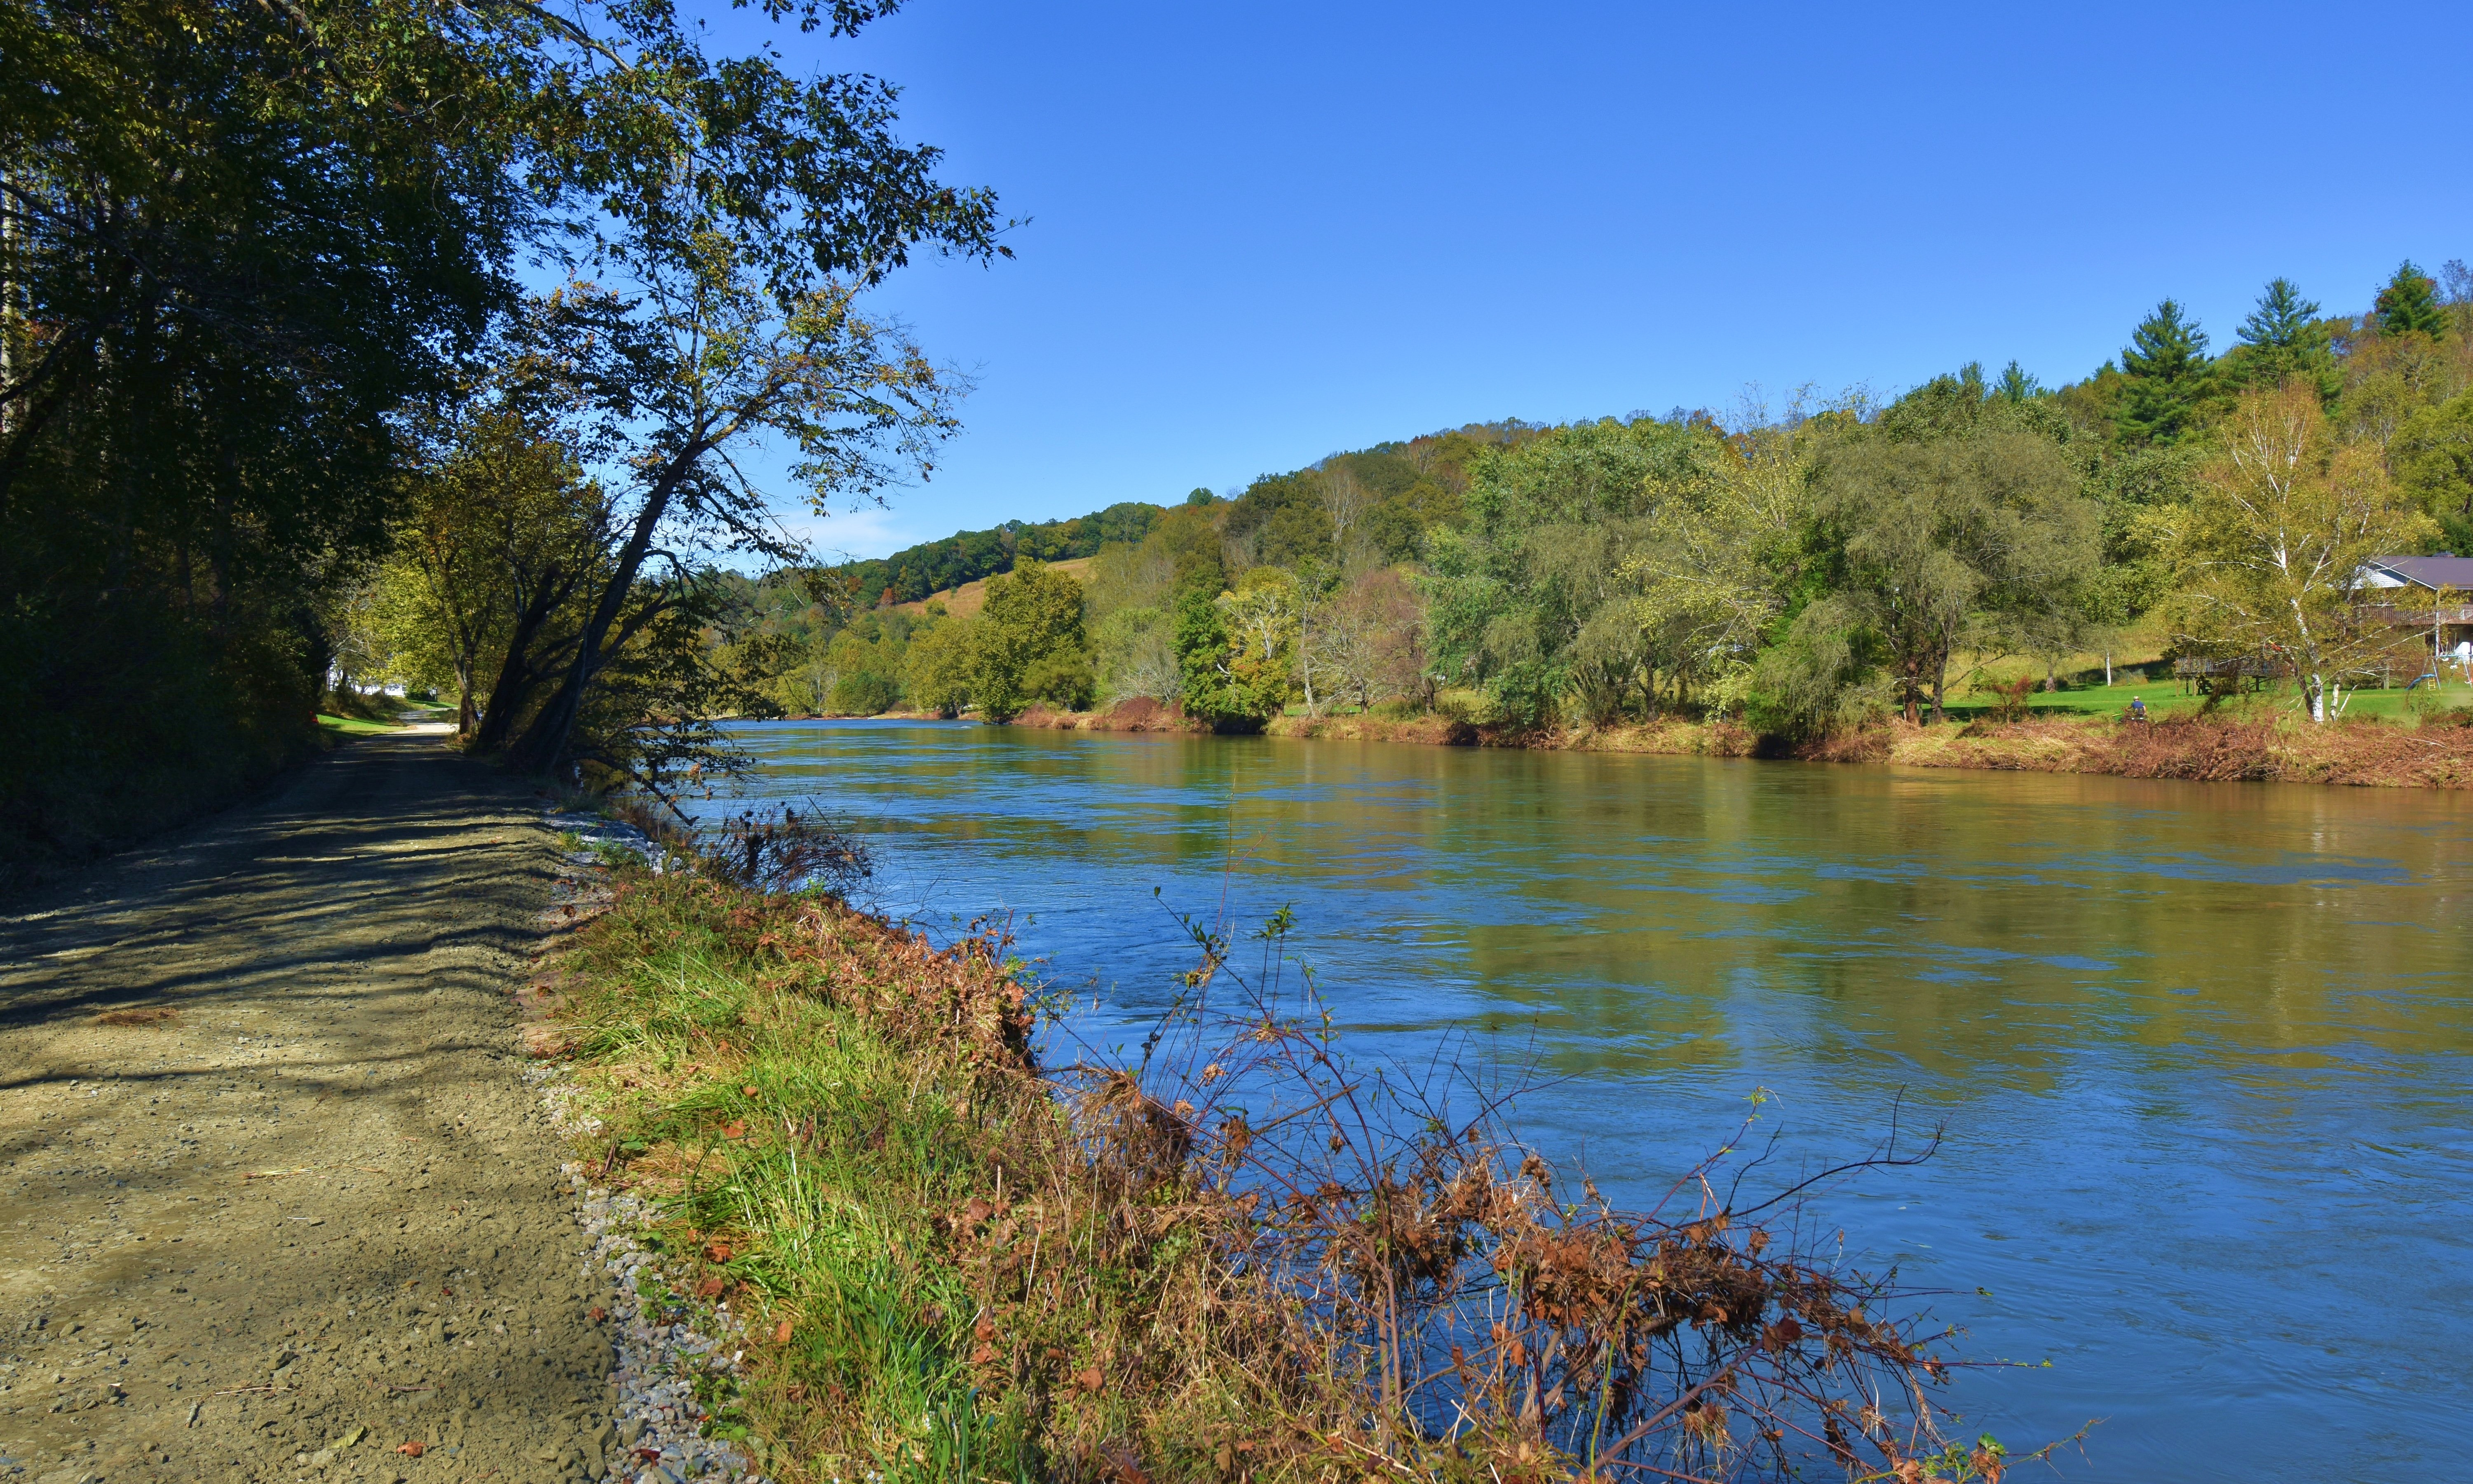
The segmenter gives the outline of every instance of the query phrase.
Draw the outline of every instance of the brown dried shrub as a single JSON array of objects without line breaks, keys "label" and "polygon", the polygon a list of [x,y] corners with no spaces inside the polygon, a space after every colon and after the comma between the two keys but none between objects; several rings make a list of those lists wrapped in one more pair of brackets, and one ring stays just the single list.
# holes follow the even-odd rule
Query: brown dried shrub
[{"label": "brown dried shrub", "polygon": [[[742,986],[735,999],[685,1024],[695,1075],[666,1089],[645,1127],[668,1132],[639,1159],[686,1177],[672,1207],[694,1253],[728,1253],[734,1308],[777,1338],[761,1354],[755,1422],[778,1445],[773,1472],[789,1480],[845,1475],[851,1458],[893,1459],[900,1475],[959,1466],[917,1439],[886,1441],[872,1392],[884,1378],[835,1361],[867,1306],[845,1286],[816,1286],[791,1257],[807,1240],[752,1195],[768,1161],[836,1170],[834,1199],[866,1200],[894,1239],[880,1255],[908,1311],[876,1320],[915,1338],[954,1410],[930,1432],[970,1440],[974,1467],[1061,1480],[1260,1480],[1371,1476],[1442,1480],[1787,1476],[1815,1466],[1888,1476],[1942,1448],[1929,1390],[1950,1368],[1890,1281],[1867,1279],[1796,1248],[1798,1185],[1753,1204],[1720,1193],[1726,1155],[1684,1172],[1654,1209],[1621,1210],[1520,1144],[1496,1115],[1513,1086],[1421,1087],[1347,1060],[1310,986],[1283,987],[1280,917],[1263,929],[1263,971],[1239,973],[1225,937],[1188,922],[1200,961],[1134,1065],[1097,1057],[1043,1061],[1033,1043],[1043,1005],[998,932],[945,947],[828,900],[761,896],[704,877],[634,880],[585,936],[584,967],[691,962]],[[899,1094],[830,1117],[790,1092],[820,1026],[897,1052]],[[1892,1142],[1823,1179],[1925,1157]],[[950,1111],[922,1151],[917,1111],[937,1100]],[[633,1044],[624,1026],[588,1045]],[[691,958],[657,959],[691,939]]]}]

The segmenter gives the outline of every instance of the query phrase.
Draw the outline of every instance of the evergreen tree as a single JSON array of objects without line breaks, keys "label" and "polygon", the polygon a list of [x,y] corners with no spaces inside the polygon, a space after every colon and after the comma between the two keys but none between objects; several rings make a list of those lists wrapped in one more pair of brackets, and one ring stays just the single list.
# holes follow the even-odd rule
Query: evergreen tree
[{"label": "evergreen tree", "polygon": [[2024,371],[2020,363],[2014,358],[2007,364],[1993,390],[1993,395],[2011,404],[2021,404],[2042,394],[2045,390],[2036,378]]},{"label": "evergreen tree", "polygon": [[2407,259],[2378,294],[2373,310],[2382,334],[2393,335],[2416,331],[2436,338],[2444,335],[2448,319],[2437,299],[2437,283]]},{"label": "evergreen tree", "polygon": [[2326,327],[2319,323],[2320,305],[2304,298],[2293,280],[2278,276],[2267,285],[2239,331],[2240,346],[2225,360],[2227,377],[2240,385],[2271,388],[2295,380],[2316,386],[2323,398],[2331,397],[2341,386],[2341,374],[2335,365]]},{"label": "evergreen tree", "polygon": [[2174,299],[2167,298],[2134,329],[2132,344],[2122,351],[2124,385],[2116,416],[2125,441],[2171,444],[2192,428],[2214,388],[2214,363],[2206,352],[2208,337]]},{"label": "evergreen tree", "polygon": [[2282,349],[2299,348],[2314,328],[2320,305],[2304,298],[2290,278],[2278,277],[2269,282],[2238,334],[2242,341],[2255,347]]}]

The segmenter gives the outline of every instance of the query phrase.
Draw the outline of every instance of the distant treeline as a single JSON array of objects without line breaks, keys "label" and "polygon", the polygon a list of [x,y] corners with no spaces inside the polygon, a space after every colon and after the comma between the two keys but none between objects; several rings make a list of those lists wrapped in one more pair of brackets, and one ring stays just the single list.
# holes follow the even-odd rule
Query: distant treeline
[{"label": "distant treeline", "polygon": [[[1258,478],[1232,500],[1198,491],[1176,506],[1121,505],[1082,519],[969,534],[840,572],[734,581],[713,641],[762,671],[776,704],[795,711],[876,712],[902,705],[1001,718],[1033,704],[1069,709],[1142,696],[1232,728],[1254,726],[1285,709],[1457,707],[1514,729],[1672,714],[1737,717],[1763,733],[1813,736],[1898,713],[1923,723],[2002,660],[2058,686],[2073,660],[2128,642],[2298,678],[2295,699],[2315,719],[2341,716],[2351,688],[2430,653],[2434,635],[2401,633],[2356,587],[2371,558],[2473,548],[2473,274],[2453,261],[2435,276],[2402,264],[2361,314],[2327,316],[2287,279],[2268,284],[2225,352],[2171,299],[2132,326],[2123,352],[2081,380],[2047,389],[2013,361],[1996,375],[1972,363],[1882,402],[1859,391],[1718,419],[1703,410],[1543,426],[1505,420],[1376,445]],[[992,577],[982,613],[892,608],[980,576]],[[1092,557],[1076,580],[1039,563]]]},{"label": "distant treeline", "polygon": [[[1086,516],[1036,523],[1010,521],[989,530],[957,532],[953,537],[906,548],[884,558],[864,560],[827,569],[825,575],[841,580],[865,603],[877,606],[920,601],[929,595],[1010,570],[1018,560],[1061,561],[1092,556],[1109,541],[1139,542],[1148,534],[1163,508],[1140,502],[1121,502]],[[1196,491],[1207,502],[1209,491]]]},{"label": "distant treeline", "polygon": [[[1474,450],[1542,434],[1548,426],[1507,419],[1335,455],[1311,468],[1260,476],[1234,501],[1230,530],[1240,539],[1251,538],[1274,561],[1293,560],[1301,552],[1327,551],[1334,536],[1315,480],[1329,474],[1351,480],[1359,491],[1364,531],[1378,552],[1392,561],[1411,560],[1425,529],[1457,512],[1459,474]],[[848,589],[863,607],[909,603],[1010,570],[1019,559],[1055,562],[1092,557],[1111,541],[1138,545],[1148,534],[1166,507],[1130,500],[1080,517],[1041,522],[1013,521],[902,549],[888,556],[828,566],[820,573]],[[1195,489],[1179,503],[1204,508],[1222,499],[1208,489]]]}]

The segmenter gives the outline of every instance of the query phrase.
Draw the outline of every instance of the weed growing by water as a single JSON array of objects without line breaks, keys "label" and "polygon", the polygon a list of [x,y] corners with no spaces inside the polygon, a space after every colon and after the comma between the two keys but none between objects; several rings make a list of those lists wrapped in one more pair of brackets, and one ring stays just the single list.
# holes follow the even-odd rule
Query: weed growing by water
[{"label": "weed growing by water", "polygon": [[772,1472],[786,1479],[1217,1481],[1398,1477],[1441,1481],[1783,1476],[1814,1466],[1870,1478],[1998,1478],[2006,1462],[1995,1448],[1952,1448],[1929,1394],[1949,1366],[1888,1284],[1844,1272],[1794,1241],[1796,1190],[1757,1204],[1738,1195],[1749,1159],[1731,1151],[1683,1175],[1657,1209],[1626,1212],[1559,1175],[1500,1125],[1501,1094],[1458,1078],[1415,1083],[1347,1061],[1311,984],[1285,957],[1285,914],[1259,935],[1261,968],[1240,973],[1226,937],[1190,923],[1199,962],[1138,1065],[1042,1065],[1032,1046],[1044,1002],[996,935],[943,949],[820,896],[774,897],[696,874],[637,875],[569,957],[580,1057],[610,1131],[602,1169],[663,1202],[668,1246],[692,1257],[703,1298],[726,1298],[760,1342],[747,1393],[712,1401],[713,1425],[760,1440]]}]

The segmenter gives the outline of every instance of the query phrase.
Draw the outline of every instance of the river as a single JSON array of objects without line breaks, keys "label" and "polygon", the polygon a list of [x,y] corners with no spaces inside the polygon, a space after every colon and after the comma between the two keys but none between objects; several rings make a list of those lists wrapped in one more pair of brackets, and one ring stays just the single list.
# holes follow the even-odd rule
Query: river
[{"label": "river", "polygon": [[2449,1477],[2473,1465],[2473,800],[2462,795],[1257,739],[1069,733],[960,724],[816,723],[748,726],[756,798],[816,801],[876,839],[876,905],[943,934],[980,913],[1012,913],[1021,950],[1097,997],[1082,1032],[1132,1042],[1193,960],[1172,910],[1253,925],[1283,904],[1357,1054],[1424,1065],[1437,1050],[1535,1069],[1542,1082],[1515,1110],[1525,1137],[1619,1197],[1644,1198],[1733,1131],[1763,1088],[1762,1127],[1784,1131],[1784,1169],[1862,1153],[1903,1099],[1906,1126],[1945,1125],[1937,1157],[1833,1190],[1815,1211],[1861,1262],[1936,1290],[1933,1314],[1964,1326],[1963,1354],[2039,1364],[1961,1373],[1947,1400],[2016,1449],[2103,1421],[2060,1465],[2071,1479],[2255,1481]]}]

